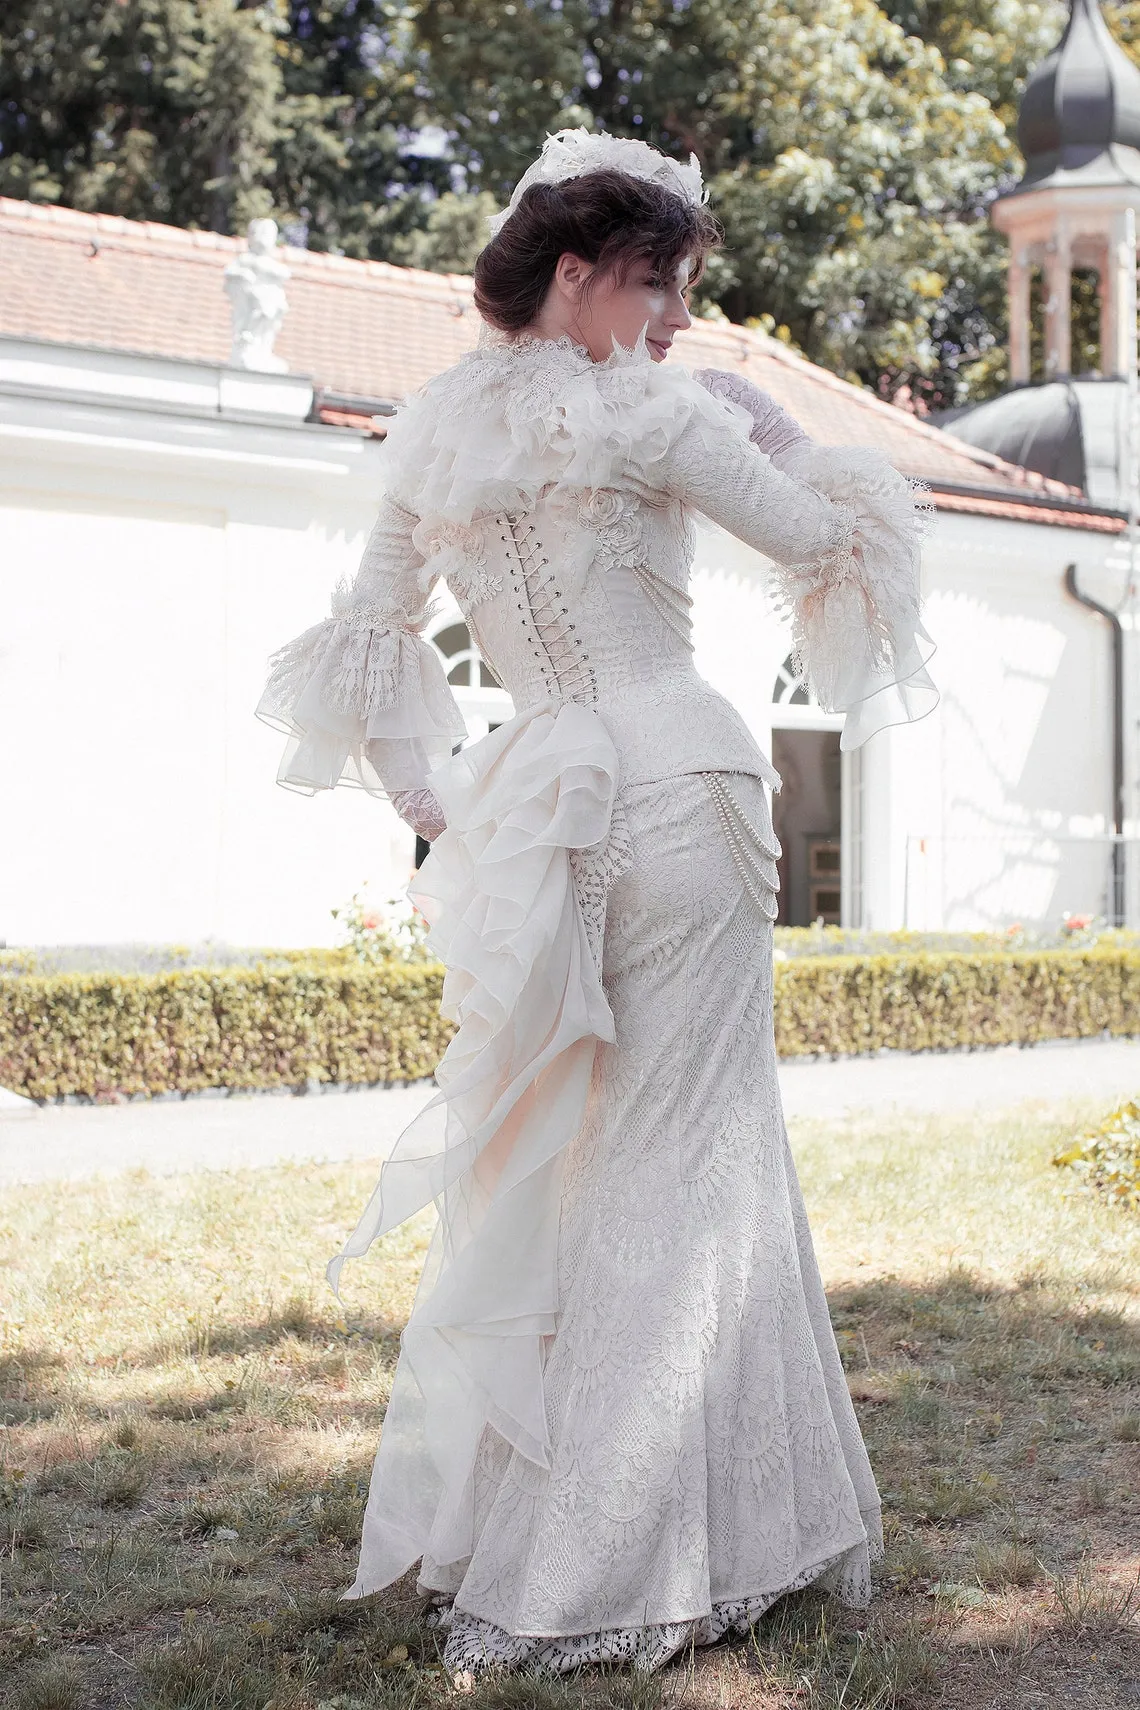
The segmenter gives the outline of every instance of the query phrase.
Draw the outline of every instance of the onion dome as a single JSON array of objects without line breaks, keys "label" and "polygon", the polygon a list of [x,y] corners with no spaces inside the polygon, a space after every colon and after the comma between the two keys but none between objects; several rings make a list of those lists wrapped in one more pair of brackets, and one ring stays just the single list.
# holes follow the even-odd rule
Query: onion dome
[{"label": "onion dome", "polygon": [[1115,510],[1128,506],[1126,478],[1118,466],[1121,440],[1121,412],[1126,406],[1125,385],[1117,379],[1063,380],[1017,388],[984,402],[938,413],[937,425],[956,437],[1023,467],[1082,490],[1091,502]]},{"label": "onion dome", "polygon": [[1140,184],[1140,71],[1108,30],[1098,0],[1073,0],[1069,21],[1058,47],[1033,71],[1021,102],[1016,135],[1027,165],[1022,180],[1010,194],[1056,185]]}]

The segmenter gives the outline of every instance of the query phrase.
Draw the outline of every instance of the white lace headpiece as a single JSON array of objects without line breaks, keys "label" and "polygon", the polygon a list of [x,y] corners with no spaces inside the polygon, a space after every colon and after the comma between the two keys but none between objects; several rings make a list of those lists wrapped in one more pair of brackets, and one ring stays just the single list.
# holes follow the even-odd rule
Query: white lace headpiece
[{"label": "white lace headpiece", "polygon": [[599,169],[615,169],[646,181],[656,183],[698,206],[709,200],[696,154],[691,152],[688,165],[675,161],[641,140],[619,138],[578,127],[547,135],[540,155],[517,182],[507,208],[488,219],[489,236],[494,237],[517,207],[524,192],[534,183],[561,183]]}]

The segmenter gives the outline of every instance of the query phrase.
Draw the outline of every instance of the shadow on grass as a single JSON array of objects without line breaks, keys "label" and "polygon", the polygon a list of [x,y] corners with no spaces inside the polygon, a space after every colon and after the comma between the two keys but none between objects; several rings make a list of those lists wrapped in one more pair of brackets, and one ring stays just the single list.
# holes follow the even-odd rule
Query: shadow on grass
[{"label": "shadow on grass", "polygon": [[[85,1672],[76,1705],[104,1702],[145,1710],[310,1710],[420,1710],[449,1701],[440,1631],[426,1627],[412,1575],[363,1604],[336,1601],[351,1576],[382,1405],[376,1374],[394,1367],[399,1332],[384,1318],[338,1330],[295,1302],[258,1320],[197,1330],[186,1344],[72,1369],[55,1354],[33,1351],[0,1364],[0,1383],[9,1424],[30,1426],[26,1464],[8,1492],[3,1550],[9,1621],[0,1636],[0,1664],[28,1683],[29,1710],[65,1710],[34,1686],[46,1646]],[[858,1617],[811,1592],[783,1600],[750,1637],[699,1655],[704,1669],[727,1651],[765,1693],[806,1674],[818,1683],[813,1705],[906,1703],[948,1646],[923,1617],[930,1586],[969,1579],[968,1552],[986,1544],[989,1579],[1039,1595],[1038,1548],[1074,1553],[1081,1522],[1059,1509],[1049,1517],[1050,1536],[1027,1543],[1007,1518],[1022,1504],[1021,1471],[1037,1442],[1074,1455],[1095,1438],[1130,1445],[1128,1384],[1140,1374],[1135,1331],[1122,1314],[1082,1300],[1071,1285],[1035,1271],[1003,1290],[960,1268],[919,1285],[891,1276],[831,1291],[832,1319],[893,1532],[893,1556],[879,1574],[883,1613]],[[557,1710],[577,1704],[628,1710],[723,1700],[693,1696],[692,1657],[650,1679],[594,1673],[588,1682],[487,1681],[465,1700],[475,1710]],[[58,1431],[49,1465],[40,1428],[65,1408],[86,1422],[74,1432]],[[1077,1421],[1069,1386],[1097,1403]],[[8,1466],[13,1477],[20,1436],[14,1431]],[[859,1687],[836,1697],[846,1676]]]},{"label": "shadow on grass", "polygon": [[[845,1352],[843,1331],[858,1330],[864,1364],[894,1361],[937,1363],[951,1357],[965,1360],[971,1378],[986,1380],[1075,1380],[1110,1386],[1140,1380],[1140,1337],[1124,1309],[1088,1302],[1085,1287],[1037,1268],[1025,1272],[1010,1286],[1002,1287],[982,1279],[967,1266],[955,1266],[942,1276],[919,1284],[890,1275],[828,1291],[829,1305],[841,1348]],[[1123,1274],[1099,1281],[1099,1290],[1140,1296],[1138,1281]],[[849,1370],[859,1362],[844,1357]]]},{"label": "shadow on grass", "polygon": [[307,1300],[299,1296],[254,1321],[239,1323],[207,1319],[188,1328],[186,1336],[162,1341],[129,1356],[131,1366],[140,1369],[163,1366],[181,1358],[235,1356],[240,1358],[259,1353],[271,1354],[280,1344],[290,1340],[324,1346],[334,1342],[368,1343],[378,1355],[389,1357],[394,1366],[403,1325],[384,1314],[358,1315],[347,1331],[314,1310]]},{"label": "shadow on grass", "polygon": [[34,1348],[25,1348],[17,1353],[0,1356],[0,1422],[10,1424],[30,1419],[54,1417],[67,1403],[69,1393],[67,1384],[68,1364],[59,1354]]},{"label": "shadow on grass", "polygon": [[[1073,1284],[1036,1268],[1005,1288],[986,1282],[966,1267],[955,1267],[943,1276],[918,1283],[889,1275],[829,1290],[828,1305],[847,1371],[935,1369],[950,1359],[964,1363],[963,1376],[994,1385],[1076,1381],[1110,1387],[1140,1380],[1140,1339],[1124,1312],[1073,1299]],[[402,1326],[382,1314],[357,1319],[351,1326],[333,1325],[301,1300],[294,1300],[252,1322],[203,1321],[189,1327],[184,1337],[166,1339],[143,1350],[106,1355],[87,1370],[137,1373],[169,1367],[279,1359],[285,1349],[299,1367],[318,1381],[328,1367],[343,1381],[328,1403],[339,1416],[353,1409],[349,1391],[362,1363],[391,1372],[395,1368]],[[0,1358],[0,1416],[12,1423],[31,1418],[47,1419],[73,1403],[87,1373],[57,1353],[33,1347]],[[211,1391],[197,1382],[181,1391],[164,1383],[154,1416],[186,1420],[224,1412],[242,1404],[233,1384]],[[1140,1293],[1137,1283],[1122,1276],[1104,1281],[1115,1290]]]},{"label": "shadow on grass", "polygon": [[[290,1304],[247,1323],[207,1322],[191,1326],[183,1337],[169,1337],[138,1352],[111,1353],[83,1366],[53,1351],[27,1346],[19,1352],[0,1357],[0,1423],[50,1420],[74,1406],[90,1373],[160,1371],[167,1366],[276,1358],[284,1348],[310,1348],[315,1356],[340,1350],[343,1355],[366,1356],[369,1366],[395,1371],[402,1327],[383,1315],[358,1318],[349,1330],[334,1326],[307,1307]],[[173,1394],[167,1385],[155,1385],[164,1391],[154,1405],[156,1417],[187,1420],[235,1408],[233,1386],[203,1393],[199,1385]]]}]

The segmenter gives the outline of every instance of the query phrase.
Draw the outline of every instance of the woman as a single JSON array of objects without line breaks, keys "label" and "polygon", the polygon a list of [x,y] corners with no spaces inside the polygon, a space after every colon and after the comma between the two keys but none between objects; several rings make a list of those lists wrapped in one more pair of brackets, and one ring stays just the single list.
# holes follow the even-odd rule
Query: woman
[{"label": "woman", "polygon": [[[878,452],[816,448],[764,394],[729,373],[691,373],[666,358],[673,335],[690,323],[685,295],[718,238],[695,162],[682,167],[641,143],[570,131],[548,138],[476,263],[476,304],[487,326],[478,348],[425,386],[395,415],[385,447],[386,496],[354,584],[337,592],[332,616],[279,652],[259,712],[291,733],[279,781],[311,792],[346,780],[388,797],[433,847],[411,889],[447,969],[442,1008],[459,1026],[438,1070],[439,1092],[400,1138],[339,1265],[432,1200],[440,1215],[401,1351],[368,1502],[355,1596],[380,1590],[419,1562],[417,1589],[433,1595],[451,1669],[522,1663],[558,1670],[621,1656],[653,1669],[685,1645],[746,1627],[781,1594],[815,1580],[862,1607],[882,1538],[879,1499],[841,1367],[780,1111],[771,1015],[777,854],[765,787],[779,780],[739,715],[692,667],[687,582],[698,510],[770,558],[805,674],[824,707],[846,711],[844,746],[933,705],[918,614],[919,517],[910,488]],[[429,590],[444,576],[517,715],[451,758],[465,725],[424,631]]]}]

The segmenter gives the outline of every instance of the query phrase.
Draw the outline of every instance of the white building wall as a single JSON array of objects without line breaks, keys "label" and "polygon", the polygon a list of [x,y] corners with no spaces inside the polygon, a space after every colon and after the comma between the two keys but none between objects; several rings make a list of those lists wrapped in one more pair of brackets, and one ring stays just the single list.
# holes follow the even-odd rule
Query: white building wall
[{"label": "white building wall", "polygon": [[12,944],[194,941],[208,937],[239,944],[328,944],[336,933],[330,912],[367,881],[387,895],[403,890],[411,871],[414,839],[387,803],[345,788],[309,800],[274,783],[284,738],[253,717],[272,650],[324,615],[335,579],[354,571],[380,495],[381,443],[353,433],[294,422],[178,416],[144,408],[7,395],[0,402],[0,722],[6,733],[3,770],[8,827],[0,843],[0,938]]},{"label": "white building wall", "polygon": [[1105,560],[1118,548],[1113,538],[1087,531],[943,513],[929,561],[928,625],[940,648],[931,668],[942,690],[942,704],[907,751],[904,733],[894,734],[896,776],[907,801],[908,881],[896,905],[911,926],[965,927],[1059,922],[1064,913],[1108,913],[1112,803],[1110,634],[1107,623],[1072,600],[1064,586],[1065,566],[1077,563],[1082,585],[1103,601],[1113,594]]}]

